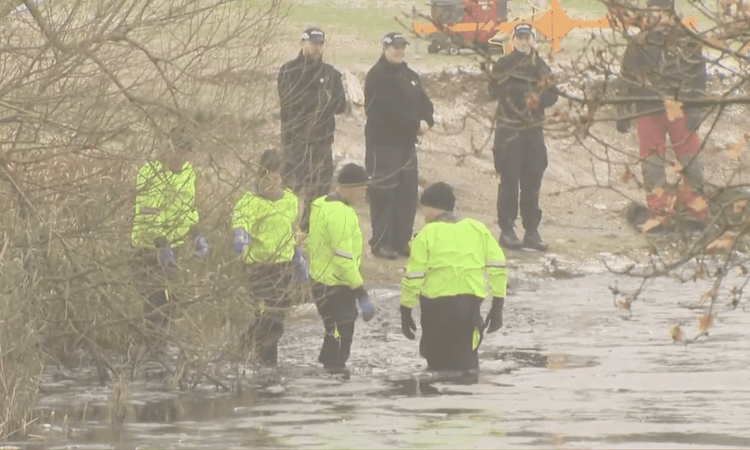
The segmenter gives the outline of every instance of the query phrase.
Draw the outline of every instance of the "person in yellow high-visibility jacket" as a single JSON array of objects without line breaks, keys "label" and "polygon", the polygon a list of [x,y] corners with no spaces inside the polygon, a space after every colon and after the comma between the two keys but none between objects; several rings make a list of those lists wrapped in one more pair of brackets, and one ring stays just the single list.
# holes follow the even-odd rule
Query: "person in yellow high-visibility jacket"
[{"label": "person in yellow high-visibility jacket", "polygon": [[310,275],[314,282],[312,290],[318,311],[323,320],[326,332],[319,359],[326,369],[337,371],[344,369],[349,356],[354,332],[354,323],[359,313],[355,301],[359,303],[365,321],[369,321],[375,315],[375,309],[368,296],[360,270],[363,242],[358,217],[354,206],[365,202],[367,183],[369,179],[364,168],[351,162],[340,169],[337,179],[336,190],[327,196],[320,197],[312,203],[307,241]]},{"label": "person in yellow high-visibility jacket", "polygon": [[[403,334],[409,339],[415,339],[416,325],[411,315],[412,309],[420,302],[422,334],[419,353],[427,360],[429,370],[465,371],[478,368],[478,348],[486,326],[488,334],[502,327],[502,312],[506,290],[506,274],[505,255],[487,227],[474,219],[459,219],[454,216],[455,197],[451,187],[439,181],[425,190],[420,201],[426,224],[412,242],[406,273],[402,281],[401,312]],[[481,317],[480,306],[487,294],[485,284],[487,274],[493,299],[491,309],[485,321]]]},{"label": "person in yellow high-visibility jacket", "polygon": [[281,175],[283,160],[275,150],[267,150],[261,155],[258,172],[258,180],[255,192],[247,191],[237,201],[234,208],[231,225],[234,230],[234,251],[239,254],[246,267],[250,282],[250,294],[255,303],[255,320],[245,334],[244,344],[264,365],[276,365],[278,357],[278,342],[283,334],[286,311],[292,302],[293,286],[297,269],[294,261],[301,256],[295,248],[299,198],[289,189],[283,189]]},{"label": "person in yellow high-visibility jacket", "polygon": [[135,209],[131,239],[135,252],[134,259],[136,288],[144,299],[144,313],[150,322],[164,325],[169,321],[165,306],[170,299],[169,279],[174,275],[177,265],[178,256],[186,254],[185,244],[189,243],[193,253],[202,258],[208,255],[208,243],[198,230],[199,215],[195,206],[196,184],[196,173],[188,159],[193,147],[183,127],[176,127],[170,133],[167,145],[157,159],[144,164],[138,172],[136,188]]}]

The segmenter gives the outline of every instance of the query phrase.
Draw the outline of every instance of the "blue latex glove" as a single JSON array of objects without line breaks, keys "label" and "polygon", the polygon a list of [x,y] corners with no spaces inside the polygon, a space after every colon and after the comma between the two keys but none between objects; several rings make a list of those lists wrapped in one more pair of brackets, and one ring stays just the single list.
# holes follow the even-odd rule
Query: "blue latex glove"
[{"label": "blue latex glove", "polygon": [[362,312],[363,321],[368,322],[373,318],[375,314],[375,309],[374,305],[370,301],[369,295],[365,295],[364,297],[359,300],[359,305]]},{"label": "blue latex glove", "polygon": [[175,250],[169,247],[163,247],[158,249],[157,257],[159,264],[165,267],[176,267],[177,263],[177,255]]},{"label": "blue latex glove", "polygon": [[295,263],[297,271],[296,270],[297,281],[308,281],[310,278],[307,260],[305,254],[297,247],[295,247],[295,251],[293,261]]},{"label": "blue latex glove", "polygon": [[238,254],[242,254],[245,246],[251,244],[251,239],[248,233],[244,228],[240,227],[240,228],[235,229],[234,238],[234,251]]},{"label": "blue latex glove", "polygon": [[195,255],[200,258],[204,259],[208,256],[209,248],[208,243],[206,239],[203,235],[199,235],[195,241]]}]

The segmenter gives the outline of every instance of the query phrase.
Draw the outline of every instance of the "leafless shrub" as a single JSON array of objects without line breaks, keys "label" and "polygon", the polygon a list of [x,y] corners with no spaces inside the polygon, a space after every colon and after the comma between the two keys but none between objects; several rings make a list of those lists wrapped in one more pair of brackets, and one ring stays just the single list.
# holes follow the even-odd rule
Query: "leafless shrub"
[{"label": "leafless shrub", "polygon": [[[157,359],[175,387],[188,388],[204,382],[227,387],[226,376],[232,373],[231,363],[244,362],[251,355],[238,349],[239,336],[252,321],[254,303],[246,288],[247,276],[231,250],[229,220],[234,199],[251,185],[253,162],[258,151],[274,145],[276,131],[265,125],[276,100],[273,59],[279,26],[287,11],[283,1],[247,2],[243,0],[148,0],[56,1],[37,5],[31,0],[22,1],[28,11],[17,15],[4,6],[0,13],[0,186],[0,274],[3,280],[0,310],[0,439],[22,429],[28,421],[43,367],[50,363],[70,369],[93,363],[102,382],[136,376],[145,369],[144,361]],[[186,257],[173,287],[176,301],[170,307],[173,319],[169,327],[156,331],[144,322],[141,299],[133,287],[130,236],[137,168],[145,162],[157,158],[175,124],[184,127],[193,146],[193,163],[199,176],[197,200],[202,229],[212,247],[207,261]]]}]

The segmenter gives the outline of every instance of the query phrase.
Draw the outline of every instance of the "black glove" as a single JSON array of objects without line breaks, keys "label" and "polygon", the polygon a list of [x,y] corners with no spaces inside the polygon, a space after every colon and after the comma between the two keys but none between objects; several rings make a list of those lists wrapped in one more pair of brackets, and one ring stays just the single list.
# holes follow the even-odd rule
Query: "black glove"
[{"label": "black glove", "polygon": [[503,319],[502,312],[505,298],[501,297],[494,297],[493,299],[491,308],[486,318],[485,322],[486,332],[491,333],[501,328],[503,324]]},{"label": "black glove", "polygon": [[417,327],[411,315],[412,309],[406,307],[402,305],[400,308],[402,332],[404,336],[411,340],[415,339],[414,331],[416,331]]},{"label": "black glove", "polygon": [[626,133],[630,130],[631,123],[630,119],[619,119],[616,124],[617,131],[621,133]]},{"label": "black glove", "polygon": [[693,131],[697,131],[699,128],[703,120],[703,116],[700,111],[689,111],[686,115],[686,126],[688,130]]}]

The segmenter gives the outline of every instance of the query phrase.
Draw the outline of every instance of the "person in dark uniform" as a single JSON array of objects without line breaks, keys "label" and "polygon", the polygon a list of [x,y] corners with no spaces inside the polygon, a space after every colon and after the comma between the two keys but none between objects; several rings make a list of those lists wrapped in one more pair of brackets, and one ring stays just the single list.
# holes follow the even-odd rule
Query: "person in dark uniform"
[{"label": "person in dark uniform", "polygon": [[[426,225],[413,240],[406,273],[402,281],[401,312],[403,334],[409,339],[415,339],[416,326],[411,315],[412,308],[419,302],[421,309],[422,337],[420,343],[420,353],[427,361],[429,370],[465,371],[478,368],[478,347],[482,339],[484,328],[491,334],[502,326],[502,313],[506,291],[507,274],[504,253],[487,227],[474,219],[459,219],[454,216],[455,197],[451,187],[439,181],[427,188],[421,198]],[[491,310],[484,322],[480,314],[480,306],[486,296],[485,275],[489,275],[489,286],[493,298]]]},{"label": "person in dark uniform", "polygon": [[[498,100],[493,151],[495,169],[500,175],[497,204],[498,218],[501,230],[500,243],[506,249],[518,249],[525,247],[545,252],[547,246],[542,240],[538,230],[543,215],[539,205],[539,197],[542,178],[548,162],[543,130],[544,110],[556,103],[558,97],[556,89],[550,82],[551,71],[534,47],[534,32],[529,24],[521,23],[514,28],[512,37],[514,49],[512,53],[499,59],[493,66],[491,74],[490,95]],[[514,229],[519,207],[519,186],[520,190],[520,210],[525,233],[523,241],[519,240]]]},{"label": "person in dark uniform", "polygon": [[325,328],[325,336],[319,359],[326,369],[335,372],[344,370],[349,357],[354,331],[354,324],[358,315],[356,303],[360,306],[365,321],[371,320],[375,314],[375,309],[368,296],[361,273],[363,239],[355,206],[365,202],[368,177],[364,168],[351,162],[340,169],[338,176],[336,190],[327,196],[318,198],[312,203],[307,242],[310,276],[313,281],[312,293]]},{"label": "person in dark uniform", "polygon": [[[621,96],[644,99],[627,105],[624,116],[617,123],[617,130],[624,133],[629,130],[634,106],[638,129],[639,149],[650,222],[656,225],[642,228],[645,233],[667,229],[674,213],[684,213],[685,222],[692,222],[699,226],[707,221],[709,211],[709,203],[703,187],[703,169],[700,157],[701,141],[696,132],[700,126],[705,112],[700,108],[678,108],[677,113],[669,114],[666,110],[663,98],[686,100],[699,98],[705,95],[707,77],[705,60],[702,56],[702,44],[687,33],[672,17],[673,6],[671,0],[649,0],[648,26],[630,41],[625,52],[621,70]],[[675,156],[680,165],[685,168],[681,186],[676,192],[667,183],[665,172],[666,137],[668,133],[672,143]]]},{"label": "person in dark uniform", "polygon": [[326,36],[320,28],[312,27],[303,32],[301,40],[301,50],[297,58],[284,64],[279,70],[277,83],[280,106],[281,124],[281,138],[285,161],[284,174],[284,181],[299,196],[304,200],[304,210],[302,221],[306,221],[309,214],[309,204],[316,198],[330,192],[334,169],[332,147],[335,129],[335,115],[343,113],[346,109],[346,100],[341,73],[331,65],[322,61]]},{"label": "person in dark uniform", "polygon": [[418,74],[409,68],[404,61],[405,48],[409,43],[401,33],[391,32],[382,39],[383,53],[379,60],[368,72],[365,83],[365,107],[367,119],[365,129],[366,153],[365,165],[371,180],[369,191],[372,232],[372,238],[369,243],[374,256],[395,260],[399,255],[408,257],[418,199],[418,169],[416,147],[418,137],[434,125],[433,105],[423,89]]}]

